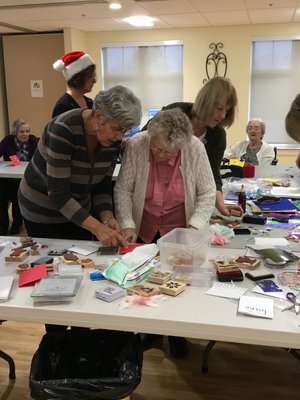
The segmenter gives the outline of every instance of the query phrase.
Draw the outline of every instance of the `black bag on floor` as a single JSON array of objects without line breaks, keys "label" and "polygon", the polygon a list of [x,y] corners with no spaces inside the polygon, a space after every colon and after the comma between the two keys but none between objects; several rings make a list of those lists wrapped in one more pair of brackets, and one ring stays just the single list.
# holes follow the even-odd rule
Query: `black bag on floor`
[{"label": "black bag on floor", "polygon": [[142,364],[143,355],[139,336],[129,332],[123,332],[104,330],[87,330],[71,329],[71,330],[52,332],[45,334],[32,360],[30,374],[31,398],[39,400],[59,399],[64,400],[70,399],[74,400],[105,399],[118,400],[127,396],[137,387],[141,380]]}]

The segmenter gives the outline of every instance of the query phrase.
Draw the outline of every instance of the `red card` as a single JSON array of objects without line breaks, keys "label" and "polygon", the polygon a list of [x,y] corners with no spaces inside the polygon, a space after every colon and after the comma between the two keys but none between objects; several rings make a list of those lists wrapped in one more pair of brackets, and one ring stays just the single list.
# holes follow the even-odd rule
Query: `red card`
[{"label": "red card", "polygon": [[136,243],[134,244],[129,244],[125,247],[121,247],[119,250],[119,255],[123,255],[132,251],[137,247],[145,245],[142,243]]},{"label": "red card", "polygon": [[48,275],[46,267],[46,264],[44,263],[28,269],[19,273],[19,287],[26,286],[32,286],[42,278]]},{"label": "red card", "polygon": [[12,165],[15,166],[20,165],[21,163],[17,155],[11,155],[13,156],[9,156],[10,160],[12,161]]}]

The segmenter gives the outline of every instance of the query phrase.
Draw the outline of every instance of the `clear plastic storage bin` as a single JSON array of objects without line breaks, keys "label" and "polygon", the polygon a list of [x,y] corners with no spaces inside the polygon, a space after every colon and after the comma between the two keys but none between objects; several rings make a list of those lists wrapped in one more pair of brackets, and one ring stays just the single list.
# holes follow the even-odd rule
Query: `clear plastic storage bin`
[{"label": "clear plastic storage bin", "polygon": [[159,239],[157,242],[160,252],[161,269],[166,270],[175,270],[182,273],[196,271],[206,259],[210,243],[210,233],[208,229],[198,230],[191,228],[176,228]]}]

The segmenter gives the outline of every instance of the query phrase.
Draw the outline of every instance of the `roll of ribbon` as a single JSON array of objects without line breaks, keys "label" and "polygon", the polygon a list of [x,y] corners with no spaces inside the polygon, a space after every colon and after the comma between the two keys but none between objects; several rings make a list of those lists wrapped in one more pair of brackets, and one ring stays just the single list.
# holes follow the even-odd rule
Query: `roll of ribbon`
[{"label": "roll of ribbon", "polygon": [[244,168],[244,177],[246,178],[250,178],[254,177],[255,173],[255,166],[247,164],[245,164],[243,168]]}]

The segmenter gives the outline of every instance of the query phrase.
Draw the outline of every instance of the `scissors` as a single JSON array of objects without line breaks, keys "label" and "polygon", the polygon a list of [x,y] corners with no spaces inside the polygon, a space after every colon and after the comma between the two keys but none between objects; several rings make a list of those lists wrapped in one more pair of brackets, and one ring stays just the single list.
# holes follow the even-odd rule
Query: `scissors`
[{"label": "scissors", "polygon": [[300,311],[300,301],[299,294],[296,295],[291,292],[288,292],[286,295],[287,300],[289,300],[292,304],[282,309],[282,311],[291,310],[289,309],[294,309],[294,310],[297,316],[298,315]]}]

